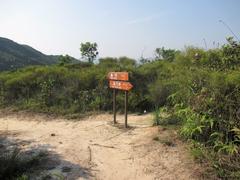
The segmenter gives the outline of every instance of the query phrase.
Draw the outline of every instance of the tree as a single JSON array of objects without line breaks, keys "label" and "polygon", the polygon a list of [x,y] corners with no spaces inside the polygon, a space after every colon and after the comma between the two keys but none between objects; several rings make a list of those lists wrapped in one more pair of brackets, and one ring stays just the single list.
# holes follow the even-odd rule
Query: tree
[{"label": "tree", "polygon": [[93,63],[93,62],[96,58],[98,54],[97,45],[97,43],[93,43],[88,42],[84,43],[81,43],[81,45],[80,49],[82,57],[87,59],[89,63]]},{"label": "tree", "polygon": [[105,58],[100,58],[99,61],[99,66],[104,67],[109,67],[107,68],[116,67],[118,66],[118,59],[117,58],[107,57]]},{"label": "tree", "polygon": [[58,59],[60,67],[61,66],[63,66],[72,62],[73,58],[68,55],[63,56],[62,54]]},{"label": "tree", "polygon": [[128,67],[129,68],[137,66],[136,65],[136,61],[133,59],[126,57],[121,57],[118,59],[119,65],[120,67],[127,68]]},{"label": "tree", "polygon": [[222,47],[223,51],[222,55],[223,55],[222,59],[223,61],[223,65],[225,69],[236,69],[240,64],[240,42],[234,40],[233,37],[229,37],[228,39],[227,37],[228,44],[227,44]]},{"label": "tree", "polygon": [[161,48],[157,48],[155,51],[156,55],[156,59],[166,60],[169,61],[173,61],[177,53],[179,53],[179,51],[174,49],[166,49],[163,47]]},{"label": "tree", "polygon": [[142,57],[141,56],[139,61],[141,65],[148,63],[152,62],[151,61],[150,59]]}]

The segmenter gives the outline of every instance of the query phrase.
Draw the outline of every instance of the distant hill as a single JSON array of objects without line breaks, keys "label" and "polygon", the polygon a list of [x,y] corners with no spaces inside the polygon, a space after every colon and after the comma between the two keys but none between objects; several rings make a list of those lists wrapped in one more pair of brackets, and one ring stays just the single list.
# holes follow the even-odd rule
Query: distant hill
[{"label": "distant hill", "polygon": [[46,55],[42,53],[27,45],[22,45],[15,42],[9,39],[0,37],[0,71],[7,70],[12,70],[26,66],[31,65],[49,65],[54,64],[58,62],[58,57],[60,56],[54,55]]}]

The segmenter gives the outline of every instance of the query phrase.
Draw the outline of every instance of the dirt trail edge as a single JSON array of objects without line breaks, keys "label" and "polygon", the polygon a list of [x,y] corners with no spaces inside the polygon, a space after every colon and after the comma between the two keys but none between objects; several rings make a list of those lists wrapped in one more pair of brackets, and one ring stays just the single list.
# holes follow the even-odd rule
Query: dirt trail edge
[{"label": "dirt trail edge", "polygon": [[[61,159],[57,166],[49,170],[49,173],[59,173],[67,179],[88,179],[121,180],[175,179],[198,179],[196,174],[198,168],[190,159],[185,146],[182,142],[175,138],[173,144],[167,145],[158,141],[153,140],[154,137],[159,136],[163,138],[174,135],[176,131],[157,127],[152,127],[151,115],[129,115],[129,122],[130,128],[126,130],[123,127],[124,116],[118,115],[117,120],[120,125],[113,126],[112,121],[112,115],[106,114],[91,116],[79,121],[73,121],[44,115],[24,113],[19,113],[3,114],[0,115],[0,133],[7,132],[10,139],[21,140],[29,143],[23,143],[21,148],[26,149],[36,147],[42,149],[46,149],[53,152],[58,155]],[[55,156],[51,157],[54,161]]]}]

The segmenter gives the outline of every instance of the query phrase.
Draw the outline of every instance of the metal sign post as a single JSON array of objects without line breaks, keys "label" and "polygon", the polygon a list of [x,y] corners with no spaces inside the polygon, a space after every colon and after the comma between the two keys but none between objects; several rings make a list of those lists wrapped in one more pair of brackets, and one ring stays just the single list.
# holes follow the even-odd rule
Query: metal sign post
[{"label": "metal sign post", "polygon": [[116,124],[116,91],[118,90],[114,89],[113,90],[113,108],[114,120],[114,124]]},{"label": "metal sign post", "polygon": [[128,91],[125,91],[125,128],[127,128],[128,127],[127,122],[128,108]]},{"label": "metal sign post", "polygon": [[108,72],[109,86],[109,87],[113,89],[113,116],[114,124],[116,124],[117,123],[116,118],[116,94],[118,89],[120,90],[124,90],[125,92],[125,128],[129,127],[128,126],[127,122],[128,108],[128,91],[130,91],[133,87],[133,86],[130,82],[126,82],[130,79],[129,78],[128,72],[110,72],[109,74]]}]

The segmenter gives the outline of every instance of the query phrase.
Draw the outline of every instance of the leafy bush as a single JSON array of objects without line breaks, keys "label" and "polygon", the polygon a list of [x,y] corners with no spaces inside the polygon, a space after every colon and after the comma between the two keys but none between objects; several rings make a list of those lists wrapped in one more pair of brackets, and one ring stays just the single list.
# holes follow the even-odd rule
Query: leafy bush
[{"label": "leafy bush", "polygon": [[28,179],[28,175],[27,177],[26,174],[29,173],[35,168],[35,169],[39,167],[44,159],[44,158],[46,155],[45,153],[41,152],[37,154],[30,157],[29,154],[27,157],[26,152],[23,152],[16,148],[12,151],[10,151],[2,152],[0,155],[0,179],[4,180],[15,179]]},{"label": "leafy bush", "polygon": [[[181,135],[186,138],[198,142],[204,147],[209,149],[216,154],[221,153],[231,159],[234,157],[239,158],[239,149],[240,139],[239,135],[240,121],[240,43],[228,37],[228,43],[220,48],[210,50],[206,50],[194,47],[188,47],[181,52],[174,50],[161,48],[157,50],[158,58],[152,61],[143,61],[143,64],[139,64],[134,60],[126,57],[116,58],[106,58],[100,59],[98,64],[88,63],[82,63],[71,65],[60,66],[56,65],[44,67],[30,67],[10,72],[4,72],[0,74],[0,102],[2,106],[16,106],[22,108],[29,108],[33,110],[66,114],[84,113],[91,111],[107,111],[112,109],[112,92],[108,87],[108,81],[106,77],[109,71],[128,71],[130,75],[130,80],[134,86],[133,90],[129,94],[129,110],[133,112],[155,111],[155,124],[181,124]],[[117,103],[118,110],[123,109],[124,98],[118,90]],[[222,165],[229,161],[216,155],[215,161],[222,160]],[[164,115],[163,107],[167,107],[168,111],[172,113],[168,116]],[[239,172],[235,172],[235,168],[228,169],[231,173],[235,173],[234,178]],[[218,165],[222,168],[227,166]]]}]

